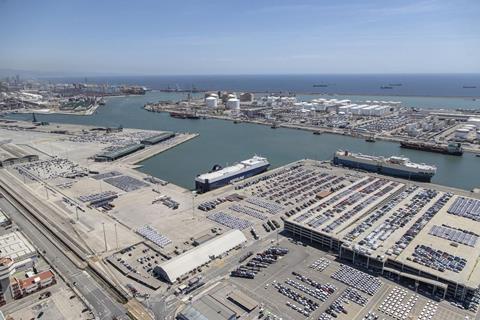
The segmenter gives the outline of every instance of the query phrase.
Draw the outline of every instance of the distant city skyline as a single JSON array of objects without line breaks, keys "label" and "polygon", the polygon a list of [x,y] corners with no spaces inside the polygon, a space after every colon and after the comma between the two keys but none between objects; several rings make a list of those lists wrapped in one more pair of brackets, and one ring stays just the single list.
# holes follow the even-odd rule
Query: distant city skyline
[{"label": "distant city skyline", "polygon": [[388,2],[378,0],[366,1],[308,1],[304,0],[254,1],[182,1],[168,2],[142,1],[65,1],[1,0],[0,5],[0,26],[1,30],[0,69],[24,70],[55,75],[158,75],[229,74],[294,74],[417,73],[480,73],[480,1],[470,0],[447,1],[431,0]]}]

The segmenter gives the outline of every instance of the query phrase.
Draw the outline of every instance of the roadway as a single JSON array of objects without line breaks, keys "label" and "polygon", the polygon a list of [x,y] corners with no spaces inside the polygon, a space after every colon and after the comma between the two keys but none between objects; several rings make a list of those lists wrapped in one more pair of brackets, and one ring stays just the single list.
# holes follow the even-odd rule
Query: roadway
[{"label": "roadway", "polygon": [[52,236],[47,229],[38,223],[33,224],[25,218],[24,214],[29,214],[22,211],[24,209],[14,207],[4,196],[0,196],[0,207],[5,211],[40,252],[45,252],[43,255],[57,272],[61,273],[69,285],[76,288],[90,304],[93,312],[99,319],[110,319],[115,316],[119,316],[127,314],[125,308],[108,294],[107,290],[102,287],[90,274],[80,268],[74,263],[69,258],[66,254],[69,250],[65,248],[58,242],[54,243],[51,239]]}]

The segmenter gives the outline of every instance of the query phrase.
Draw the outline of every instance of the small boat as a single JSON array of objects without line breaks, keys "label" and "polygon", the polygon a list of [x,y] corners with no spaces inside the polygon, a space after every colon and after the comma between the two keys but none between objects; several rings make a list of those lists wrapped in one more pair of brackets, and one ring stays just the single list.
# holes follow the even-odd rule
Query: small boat
[{"label": "small boat", "polygon": [[376,142],[376,141],[375,137],[371,136],[369,137],[368,137],[364,140],[367,142]]},{"label": "small boat", "polygon": [[480,154],[475,154],[477,155],[475,156],[480,158]]},{"label": "small boat", "polygon": [[316,130],[312,132],[314,133],[312,134],[317,135],[321,135],[323,132],[319,130]]}]

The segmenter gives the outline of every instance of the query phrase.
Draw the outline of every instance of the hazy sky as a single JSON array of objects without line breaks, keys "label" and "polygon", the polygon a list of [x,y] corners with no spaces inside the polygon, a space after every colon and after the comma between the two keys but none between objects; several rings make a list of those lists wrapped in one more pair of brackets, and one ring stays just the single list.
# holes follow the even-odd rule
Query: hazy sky
[{"label": "hazy sky", "polygon": [[46,71],[70,72],[76,74],[99,73],[134,74],[232,74],[307,73],[395,73],[480,72],[480,0],[412,0],[396,1],[374,0],[313,1],[299,0],[241,0],[109,1],[64,0],[60,1],[32,0],[0,0],[0,68]]}]

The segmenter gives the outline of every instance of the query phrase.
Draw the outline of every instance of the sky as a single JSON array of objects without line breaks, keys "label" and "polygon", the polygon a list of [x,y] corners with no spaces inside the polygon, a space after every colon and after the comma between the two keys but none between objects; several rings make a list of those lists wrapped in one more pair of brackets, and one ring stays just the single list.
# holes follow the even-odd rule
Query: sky
[{"label": "sky", "polygon": [[373,0],[311,0],[177,0],[173,1],[73,0],[0,0],[0,68],[81,75],[86,74],[101,75],[248,74],[294,74],[315,73],[319,74],[352,73],[480,73],[480,0],[411,0],[395,1]]}]

